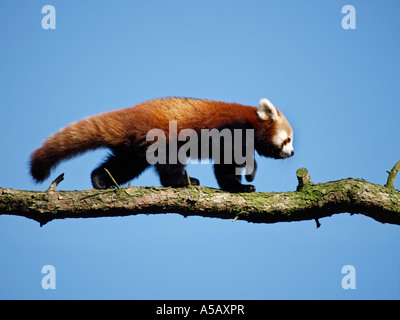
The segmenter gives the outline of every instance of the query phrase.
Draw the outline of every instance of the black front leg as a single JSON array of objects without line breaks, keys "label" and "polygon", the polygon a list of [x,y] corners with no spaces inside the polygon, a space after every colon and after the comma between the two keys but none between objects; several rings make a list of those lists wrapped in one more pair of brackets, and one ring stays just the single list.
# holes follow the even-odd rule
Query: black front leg
[{"label": "black front leg", "polygon": [[257,168],[257,164],[255,160],[255,158],[253,161],[252,172],[250,173],[249,174],[246,167],[246,176],[245,174],[246,179],[248,182],[252,182],[254,180],[256,173]]}]

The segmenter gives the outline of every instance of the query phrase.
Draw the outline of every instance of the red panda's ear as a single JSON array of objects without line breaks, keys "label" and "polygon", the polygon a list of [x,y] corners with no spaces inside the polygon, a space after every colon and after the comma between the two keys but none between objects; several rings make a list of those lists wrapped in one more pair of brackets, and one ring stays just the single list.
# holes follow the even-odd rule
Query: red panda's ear
[{"label": "red panda's ear", "polygon": [[259,107],[257,111],[257,113],[260,119],[265,120],[272,119],[270,120],[275,120],[278,118],[278,114],[277,110],[273,104],[267,99],[266,98],[262,98],[259,102]]}]

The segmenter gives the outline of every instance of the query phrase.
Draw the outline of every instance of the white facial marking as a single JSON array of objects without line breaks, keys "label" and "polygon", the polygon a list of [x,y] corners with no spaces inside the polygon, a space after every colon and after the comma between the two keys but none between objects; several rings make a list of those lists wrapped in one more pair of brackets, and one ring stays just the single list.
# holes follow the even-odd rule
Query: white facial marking
[{"label": "white facial marking", "polygon": [[294,152],[293,145],[292,141],[291,139],[290,143],[285,144],[282,149],[281,151],[281,155],[284,159],[285,158],[289,157],[293,155],[293,150]]},{"label": "white facial marking", "polygon": [[282,144],[288,137],[288,135],[286,131],[282,130],[279,130],[276,135],[273,137],[273,141],[272,141],[274,145],[280,148]]},{"label": "white facial marking", "polygon": [[294,152],[293,145],[293,139],[294,138],[290,137],[290,142],[287,142],[287,141],[289,137],[288,133],[284,130],[280,130],[273,138],[273,143],[277,148],[281,149],[280,152],[280,157],[283,158],[287,158],[293,155],[293,150]]}]

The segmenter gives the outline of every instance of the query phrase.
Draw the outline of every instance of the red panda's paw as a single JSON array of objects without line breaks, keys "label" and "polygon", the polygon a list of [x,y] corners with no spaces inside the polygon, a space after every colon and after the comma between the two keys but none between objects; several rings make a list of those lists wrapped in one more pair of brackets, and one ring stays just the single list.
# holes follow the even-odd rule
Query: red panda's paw
[{"label": "red panda's paw", "polygon": [[223,190],[233,193],[248,193],[255,192],[255,186],[251,185],[244,185],[240,184],[238,185],[232,186],[227,188],[223,188]]},{"label": "red panda's paw", "polygon": [[199,186],[200,184],[199,180],[195,178],[189,177],[190,181],[190,184],[193,185]]},{"label": "red panda's paw", "polygon": [[114,186],[113,182],[109,176],[106,173],[103,168],[98,168],[92,172],[91,177],[92,184],[95,189],[106,189],[113,188]]},{"label": "red panda's paw", "polygon": [[255,192],[256,188],[255,190],[255,186],[251,185],[242,185],[242,191],[239,192],[251,193],[249,192]]}]

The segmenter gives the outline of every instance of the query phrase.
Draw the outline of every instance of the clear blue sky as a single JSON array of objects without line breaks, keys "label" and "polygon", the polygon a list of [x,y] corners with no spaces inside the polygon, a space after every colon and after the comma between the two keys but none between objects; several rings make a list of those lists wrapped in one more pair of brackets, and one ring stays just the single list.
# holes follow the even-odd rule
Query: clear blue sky
[{"label": "clear blue sky", "polygon": [[[258,159],[259,170],[254,183],[258,191],[287,191],[296,189],[296,169],[307,167],[314,182],[325,182],[349,177],[360,178],[384,185],[388,171],[400,158],[399,138],[400,102],[399,77],[400,1],[304,1],[121,1],[20,1],[7,0],[0,3],[0,146],[0,186],[19,189],[44,190],[57,175],[64,172],[66,177],[58,189],[70,190],[90,188],[90,172],[107,153],[102,149],[61,164],[46,183],[36,186],[29,176],[27,163],[31,152],[42,144],[45,138],[71,122],[101,112],[127,107],[156,97],[179,96],[212,99],[256,105],[261,97],[267,97],[284,112],[294,128],[295,157],[286,160]],[[400,299],[400,227],[382,224],[364,216],[343,214],[320,220],[322,226],[317,230],[314,221],[273,224],[269,225],[168,214],[95,219],[73,219],[51,222],[41,228],[36,222],[20,217],[0,216],[0,298],[69,299],[286,299]],[[191,165],[188,170],[192,176],[200,178],[202,185],[218,187],[210,165]],[[56,290],[45,290],[41,288],[42,266],[51,264],[56,268]],[[341,7],[350,3],[356,7],[356,30],[343,30]],[[56,30],[43,30],[41,7],[51,3],[56,9]],[[344,290],[341,286],[343,265],[353,265],[356,270],[356,290]],[[133,185],[160,185],[158,177],[149,169]],[[399,178],[394,187],[400,189]]]}]

